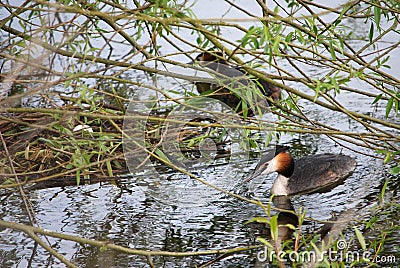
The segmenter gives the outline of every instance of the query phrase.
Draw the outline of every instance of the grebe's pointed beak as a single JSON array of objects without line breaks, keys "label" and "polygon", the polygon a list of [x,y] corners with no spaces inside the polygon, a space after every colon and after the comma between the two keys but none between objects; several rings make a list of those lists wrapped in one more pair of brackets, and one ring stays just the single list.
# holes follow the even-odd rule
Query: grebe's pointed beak
[{"label": "grebe's pointed beak", "polygon": [[244,183],[249,181],[260,175],[269,167],[270,163],[270,161],[262,163],[261,164],[259,163],[253,172],[243,181]]},{"label": "grebe's pointed beak", "polygon": [[261,175],[261,174],[263,170],[257,169],[258,170],[254,170],[249,176],[247,176],[243,182],[244,183],[246,183],[258,176]]},{"label": "grebe's pointed beak", "polygon": [[271,172],[274,165],[275,150],[271,150],[273,151],[270,151],[261,158],[261,159],[254,170],[243,182],[244,183],[249,181],[262,174],[267,174]]}]

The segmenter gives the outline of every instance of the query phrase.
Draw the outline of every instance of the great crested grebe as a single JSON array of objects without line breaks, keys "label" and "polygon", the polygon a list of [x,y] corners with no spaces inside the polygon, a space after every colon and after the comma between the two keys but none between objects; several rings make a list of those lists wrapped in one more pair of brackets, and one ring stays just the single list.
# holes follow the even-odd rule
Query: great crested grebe
[{"label": "great crested grebe", "polygon": [[[240,67],[234,67],[230,66],[224,57],[222,52],[218,51],[208,51],[200,54],[196,57],[195,61],[203,66],[215,71],[221,75],[221,80],[228,78],[234,78],[236,84],[240,84],[245,87],[247,87],[251,81],[255,82],[262,94],[268,97],[271,97],[274,102],[279,100],[281,97],[281,89],[275,86],[270,84],[264,80],[256,78],[257,79],[250,79],[244,69]],[[240,103],[240,98],[233,94],[229,89],[229,88],[202,82],[197,82],[196,85],[197,89],[200,94],[212,91],[213,93],[210,97],[217,99],[229,105],[231,108],[236,109]],[[225,84],[228,86],[232,86],[232,81],[228,80]]]},{"label": "great crested grebe", "polygon": [[288,195],[303,194],[324,191],[340,184],[343,180],[349,176],[356,166],[356,161],[352,158],[348,156],[339,154],[331,154],[329,153],[306,156],[296,160],[288,153],[289,147],[283,146],[276,146],[275,152],[271,152],[262,157],[255,169],[245,180],[246,182],[260,175],[265,175],[276,171],[278,175],[271,190],[271,194],[276,195]]}]

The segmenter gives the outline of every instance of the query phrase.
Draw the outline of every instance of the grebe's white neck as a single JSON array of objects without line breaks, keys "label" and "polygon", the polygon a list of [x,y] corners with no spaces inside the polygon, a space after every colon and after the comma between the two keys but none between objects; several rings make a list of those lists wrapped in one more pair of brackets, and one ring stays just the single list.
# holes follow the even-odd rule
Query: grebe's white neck
[{"label": "grebe's white neck", "polygon": [[271,190],[271,194],[278,196],[287,196],[288,194],[288,184],[289,178],[286,177],[280,174],[279,173],[277,177],[275,180]]}]

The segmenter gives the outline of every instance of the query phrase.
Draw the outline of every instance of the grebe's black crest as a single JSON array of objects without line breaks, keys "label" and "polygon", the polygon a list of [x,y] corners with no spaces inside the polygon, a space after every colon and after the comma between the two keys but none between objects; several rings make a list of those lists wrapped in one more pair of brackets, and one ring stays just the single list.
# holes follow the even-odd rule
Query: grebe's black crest
[{"label": "grebe's black crest", "polygon": [[224,53],[220,51],[207,51],[201,53],[196,57],[195,62],[215,62],[223,64],[228,64],[224,56]]},{"label": "grebe's black crest", "polygon": [[270,193],[277,195],[290,195],[317,192],[324,191],[338,185],[354,171],[356,164],[354,159],[346,155],[326,154],[321,154],[306,156],[296,160],[289,154],[288,147],[284,147],[278,146],[275,153],[270,153],[262,157],[254,172],[245,179],[245,182],[250,180],[262,174],[268,174],[276,171],[278,174]]}]

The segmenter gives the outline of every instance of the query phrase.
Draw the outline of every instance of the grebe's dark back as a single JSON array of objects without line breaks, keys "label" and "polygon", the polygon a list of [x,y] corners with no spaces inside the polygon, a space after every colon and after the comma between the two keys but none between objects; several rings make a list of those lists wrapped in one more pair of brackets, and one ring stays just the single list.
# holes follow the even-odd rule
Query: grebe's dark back
[{"label": "grebe's dark back", "polygon": [[290,195],[320,192],[331,188],[338,185],[354,171],[356,164],[355,160],[349,156],[338,154],[331,154],[329,153],[306,156],[296,160],[288,153],[289,147],[277,146],[275,152],[271,152],[263,157],[258,164],[253,173],[248,176],[244,181],[248,181],[260,175],[275,172],[279,173],[271,190],[271,194],[278,195]]}]

